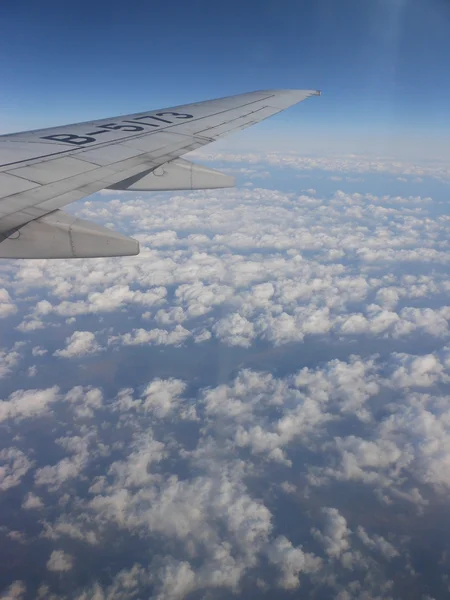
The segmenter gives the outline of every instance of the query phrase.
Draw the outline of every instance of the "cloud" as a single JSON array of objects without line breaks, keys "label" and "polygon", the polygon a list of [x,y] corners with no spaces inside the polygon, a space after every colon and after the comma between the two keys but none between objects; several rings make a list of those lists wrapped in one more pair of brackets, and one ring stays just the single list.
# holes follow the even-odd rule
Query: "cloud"
[{"label": "cloud", "polygon": [[340,457],[339,461],[334,469],[327,469],[325,473],[339,479],[347,481],[352,480],[359,480],[369,484],[389,486],[392,480],[390,474],[395,478],[395,474],[412,461],[413,455],[409,452],[404,453],[393,441],[384,439],[374,441],[358,438],[354,436],[349,436],[345,438],[338,438],[334,439],[335,448]]},{"label": "cloud", "polygon": [[93,292],[88,295],[86,302],[71,302],[67,301],[60,304],[55,310],[59,314],[63,316],[71,316],[79,314],[105,312],[109,312],[118,310],[126,305],[134,303],[147,307],[160,304],[164,299],[166,292],[165,288],[161,287],[154,288],[146,292],[138,290],[131,290],[128,285],[115,285],[102,292]]},{"label": "cloud", "polygon": [[25,584],[21,581],[15,581],[0,595],[0,600],[22,600],[26,592],[26,588]]},{"label": "cloud", "polygon": [[97,388],[77,386],[69,391],[65,396],[65,400],[70,403],[75,416],[82,419],[90,419],[94,417],[97,411],[101,409],[103,405],[103,391]]},{"label": "cloud", "polygon": [[30,469],[32,467],[32,463],[22,451],[15,447],[0,449],[0,490],[4,491],[16,486],[20,483],[22,479]]},{"label": "cloud", "polygon": [[346,551],[350,549],[350,543],[349,539],[351,532],[347,526],[347,521],[339,512],[336,508],[322,508],[321,511],[325,519],[325,523],[323,533],[317,530],[313,530],[314,535],[323,545],[328,556],[335,558],[341,557]]},{"label": "cloud", "polygon": [[54,352],[54,356],[66,358],[70,358],[92,354],[102,351],[102,349],[96,341],[95,334],[88,331],[76,331],[66,339],[66,348],[62,350],[58,350]]},{"label": "cloud", "polygon": [[233,290],[230,286],[218,285],[217,284],[205,285],[201,281],[191,284],[184,284],[179,286],[176,291],[175,295],[177,299],[187,305],[187,314],[191,317],[197,317],[205,314],[212,310],[213,307],[224,303],[232,296]]},{"label": "cloud", "polygon": [[45,322],[40,319],[32,318],[23,321],[17,326],[17,330],[23,333],[25,333],[40,330],[45,328]]},{"label": "cloud", "polygon": [[218,321],[214,327],[214,331],[217,337],[224,340],[228,345],[236,346],[249,347],[253,338],[255,337],[254,327],[246,318],[236,313],[234,313]]},{"label": "cloud", "polygon": [[44,356],[48,352],[46,349],[39,346],[35,346],[32,350],[32,355],[36,357],[40,356]]},{"label": "cloud", "polygon": [[[35,482],[37,486],[45,486],[54,491],[60,488],[66,483],[80,476],[89,462],[90,452],[95,455],[95,450],[90,447],[95,438],[88,433],[83,436],[79,435],[68,437],[61,437],[55,441],[65,449],[71,455],[62,459],[54,465],[47,465],[37,469],[35,473]],[[102,447],[96,449],[97,452],[101,452]]]},{"label": "cloud", "polygon": [[55,386],[42,390],[18,390],[10,395],[8,400],[4,401],[0,401],[0,422],[9,419],[22,419],[29,418],[44,414],[52,403],[56,402],[59,398],[59,388]]},{"label": "cloud", "polygon": [[396,357],[401,366],[396,368],[391,377],[392,385],[398,388],[407,387],[422,387],[427,388],[440,381],[449,381],[449,376],[445,372],[445,366],[438,360],[440,359],[432,354],[421,356],[416,356],[405,354],[398,354]]},{"label": "cloud", "polygon": [[8,351],[0,348],[0,379],[9,375],[19,363],[21,357],[20,353],[14,350]]},{"label": "cloud", "polygon": [[54,550],[51,554],[49,559],[47,562],[47,570],[55,572],[65,572],[70,571],[73,567],[73,557],[62,550]]},{"label": "cloud", "polygon": [[158,599],[162,600],[166,598],[169,600],[176,600],[184,598],[188,594],[196,589],[196,579],[195,574],[189,563],[184,561],[179,562],[173,561],[169,561],[160,572],[160,576],[161,584]]},{"label": "cloud", "polygon": [[120,336],[113,336],[109,338],[108,342],[109,344],[116,343],[114,344],[120,343],[126,346],[143,345],[147,344],[154,345],[178,346],[191,336],[191,333],[181,325],[177,325],[172,331],[157,328],[150,330],[146,330],[141,328],[132,330],[132,332],[124,334]]},{"label": "cloud", "polygon": [[[109,338],[125,345],[183,345],[191,338],[199,341],[198,331],[207,331],[223,344],[250,348],[258,341],[278,346],[293,343],[306,343],[310,337],[343,336],[349,341],[359,337],[393,340],[423,334],[448,340],[450,311],[443,301],[449,286],[443,273],[420,274],[425,265],[447,265],[446,223],[442,215],[433,212],[431,198],[351,193],[338,190],[326,198],[307,190],[297,193],[258,188],[171,195],[154,195],[151,202],[137,195],[126,202],[116,199],[84,202],[80,215],[108,223],[123,218],[123,228],[137,229],[142,249],[140,258],[81,262],[82,267],[74,272],[69,261],[23,263],[5,287],[15,303],[31,291],[48,296],[32,304],[18,331],[32,335],[35,330],[61,324],[62,318],[70,324],[82,321],[84,330],[87,315],[100,314]],[[127,317],[118,328],[118,314]],[[286,164],[292,164],[292,157],[286,157]],[[141,319],[148,323],[144,330]]]},{"label": "cloud", "polygon": [[282,577],[280,580],[280,586],[285,589],[297,589],[300,585],[300,573],[313,573],[319,570],[322,565],[322,559],[310,553],[306,553],[300,548],[295,548],[289,540],[283,536],[279,536],[273,543],[268,553],[269,562],[280,566],[282,573]]},{"label": "cloud", "polygon": [[22,504],[22,508],[26,510],[36,509],[40,509],[44,507],[44,505],[41,499],[37,496],[31,492],[30,492]]},{"label": "cloud", "polygon": [[143,393],[143,398],[142,407],[145,411],[149,411],[159,418],[164,418],[171,414],[174,410],[180,406],[181,400],[180,396],[186,388],[186,384],[179,380],[167,380],[155,379],[146,387]]},{"label": "cloud", "polygon": [[0,288],[0,318],[5,318],[17,312],[17,308],[11,299],[9,292],[5,288]]},{"label": "cloud", "polygon": [[212,335],[210,331],[204,329],[204,330],[201,331],[195,336],[194,341],[196,343],[200,343],[205,342],[211,339]]},{"label": "cloud", "polygon": [[[59,458],[55,462],[33,465],[28,456],[35,446],[32,439],[27,439],[27,454],[15,448],[6,456],[8,467],[4,477],[7,487],[16,486],[28,471],[32,471],[36,488],[46,491],[47,502],[41,538],[58,545],[71,538],[101,554],[112,532],[124,547],[137,535],[148,544],[156,562],[148,566],[137,564],[103,586],[92,581],[78,596],[147,589],[151,582],[155,597],[181,598],[191,592],[222,588],[237,593],[243,584],[250,585],[251,573],[267,560],[274,572],[264,585],[286,589],[318,589],[334,562],[336,594],[345,587],[345,572],[373,572],[380,560],[402,560],[399,548],[401,537],[348,521],[339,507],[325,507],[316,518],[301,510],[299,517],[312,531],[311,538],[303,535],[303,547],[296,546],[290,534],[281,533],[270,496],[252,487],[251,481],[267,486],[268,473],[290,494],[313,508],[316,489],[335,480],[361,482],[374,491],[373,511],[384,511],[375,494],[381,488],[391,503],[411,502],[427,510],[416,485],[450,486],[445,475],[448,449],[447,406],[439,400],[411,395],[407,388],[399,387],[395,404],[376,421],[377,399],[393,387],[397,365],[411,360],[394,354],[389,363],[354,356],[347,362],[334,359],[314,368],[303,368],[295,374],[278,378],[270,373],[241,370],[231,382],[198,390],[193,414],[185,380],[153,378],[138,391],[122,389],[114,401],[105,401],[102,389],[77,386],[60,395],[63,402],[55,406],[55,414],[50,416]],[[62,575],[82,559],[77,550],[70,559],[53,545],[48,563]],[[21,502],[28,515],[41,514],[43,499],[28,489]],[[179,427],[189,414],[195,417],[189,440]],[[351,433],[336,435],[341,423],[345,429],[360,422],[359,436]],[[362,584],[374,594],[378,584],[372,581]],[[438,362],[446,368],[445,353]],[[168,464],[179,465],[175,474]],[[64,425],[57,425],[64,414]]]},{"label": "cloud", "polygon": [[[5,333],[5,395],[0,408],[6,451],[2,451],[2,511],[16,497],[14,530],[1,530],[11,549],[20,528],[41,577],[26,582],[28,596],[56,600],[57,580],[79,600],[135,597],[182,598],[188,595],[281,594],[299,587],[305,596],[327,595],[338,598],[393,597],[399,592],[390,578],[390,562],[403,575],[408,594],[416,593],[417,581],[408,575],[414,567],[428,584],[430,577],[414,563],[414,545],[433,531],[433,543],[426,543],[439,570],[446,534],[437,525],[436,506],[445,506],[449,485],[450,436],[448,406],[449,337],[447,217],[437,202],[415,195],[393,196],[369,193],[285,191],[254,186],[243,189],[192,193],[94,197],[75,208],[81,216],[137,233],[143,251],[139,257],[72,262],[68,261],[19,261],[3,272],[8,303],[18,308],[2,321]],[[299,173],[315,164],[284,155],[269,158],[286,173],[290,163]],[[405,166],[363,160],[360,169],[405,170]],[[87,357],[102,350],[101,361],[61,361],[55,370],[54,357]],[[333,164],[346,187],[345,173],[358,159]],[[258,157],[243,175],[250,178],[266,169]],[[68,332],[64,346],[53,351],[56,332]],[[94,552],[98,573],[83,569]],[[48,561],[57,566],[57,578],[45,568]],[[401,522],[390,517],[395,511],[405,516]],[[14,391],[31,383],[38,389]]]},{"label": "cloud", "polygon": [[323,401],[330,401],[338,404],[339,412],[353,414],[363,421],[370,417],[365,406],[367,401],[378,394],[380,390],[380,382],[377,377],[375,360],[371,358],[365,360],[357,356],[351,356],[347,362],[334,359],[328,362],[324,369],[310,369],[306,367],[300,370],[295,378],[296,386],[300,388],[306,386],[314,397]]},{"label": "cloud", "polygon": [[[280,152],[272,152],[268,155],[252,153],[213,152],[206,150],[197,150],[194,155],[201,160],[235,163],[239,164],[248,163],[273,167],[288,167],[300,171],[320,170],[343,173],[357,173],[361,174],[372,173],[378,175],[382,174],[401,175],[396,178],[403,182],[408,181],[407,177],[420,177],[424,176],[446,181],[450,179],[450,169],[446,163],[437,160],[433,162],[427,161],[420,164],[396,158],[395,162],[390,158],[386,158],[351,154],[347,155],[323,157],[292,154],[287,155]],[[339,180],[338,175],[333,178]]]},{"label": "cloud", "polygon": [[378,535],[370,537],[362,526],[357,527],[357,535],[365,545],[374,550],[381,553],[386,559],[390,560],[400,555],[396,548],[383,537]]},{"label": "cloud", "polygon": [[119,571],[113,579],[111,584],[103,587],[97,582],[77,595],[74,600],[100,600],[118,598],[128,600],[136,596],[142,588],[146,589],[151,580],[149,575],[142,566],[138,564],[134,564],[131,568],[125,568]]}]

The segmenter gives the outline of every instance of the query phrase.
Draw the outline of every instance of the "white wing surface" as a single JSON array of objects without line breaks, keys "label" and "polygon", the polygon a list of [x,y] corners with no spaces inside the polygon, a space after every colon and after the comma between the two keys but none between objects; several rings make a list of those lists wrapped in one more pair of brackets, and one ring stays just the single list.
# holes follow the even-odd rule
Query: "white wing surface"
[{"label": "white wing surface", "polygon": [[228,134],[246,128],[320,92],[312,90],[268,90],[239,95],[215,100],[53,128],[0,136],[0,258],[70,258],[131,255],[140,253],[138,242],[113,231],[66,214],[59,209],[68,204],[105,188],[140,190],[199,189],[233,186],[234,181],[231,177],[185,160],[181,156]]}]

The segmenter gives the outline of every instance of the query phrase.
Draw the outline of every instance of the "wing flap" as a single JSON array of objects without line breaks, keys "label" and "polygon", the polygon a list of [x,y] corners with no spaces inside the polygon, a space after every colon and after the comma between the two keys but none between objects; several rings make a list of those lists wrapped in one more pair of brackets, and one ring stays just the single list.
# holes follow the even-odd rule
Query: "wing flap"
[{"label": "wing flap", "polygon": [[140,191],[194,190],[199,189],[212,189],[232,187],[235,185],[235,178],[210,168],[199,165],[183,159],[176,159],[157,168],[151,171],[146,171],[134,177],[129,178],[111,186],[109,189],[119,190]]},{"label": "wing flap", "polygon": [[56,210],[15,230],[0,243],[0,258],[84,258],[135,255],[139,254],[139,243],[133,239],[111,230],[85,220],[79,219],[62,211]]}]

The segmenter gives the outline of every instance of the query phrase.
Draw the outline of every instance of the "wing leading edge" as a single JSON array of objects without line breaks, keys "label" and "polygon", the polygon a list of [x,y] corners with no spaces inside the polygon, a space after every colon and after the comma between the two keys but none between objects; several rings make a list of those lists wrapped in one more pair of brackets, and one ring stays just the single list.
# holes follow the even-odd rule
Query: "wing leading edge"
[{"label": "wing leading edge", "polygon": [[131,255],[139,252],[138,242],[104,228],[70,216],[59,209],[68,204],[105,188],[138,190],[203,189],[233,186],[232,178],[211,169],[185,161],[179,157],[226,135],[246,128],[320,92],[313,90],[268,90],[164,109],[54,128],[0,136],[0,243],[0,258],[57,258]]}]

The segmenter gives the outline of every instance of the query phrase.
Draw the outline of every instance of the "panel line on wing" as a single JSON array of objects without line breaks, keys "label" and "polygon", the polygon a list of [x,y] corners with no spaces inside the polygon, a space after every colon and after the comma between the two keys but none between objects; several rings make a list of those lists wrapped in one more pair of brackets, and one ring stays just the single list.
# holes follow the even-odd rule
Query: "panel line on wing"
[{"label": "panel line on wing", "polygon": [[[54,210],[59,208],[65,204],[59,202],[62,197],[74,193],[81,191],[80,198],[97,192],[127,177],[139,173],[143,166],[156,168],[159,164],[159,156],[164,157],[164,163],[173,158],[177,158],[180,154],[184,154],[199,147],[204,144],[191,144],[183,145],[176,144],[170,150],[167,146],[155,149],[155,156],[150,161],[148,152],[141,153],[142,159],[138,164],[115,171],[109,166],[88,171],[85,175],[91,176],[97,173],[98,177],[85,183],[81,186],[76,186],[75,190],[65,189],[55,190],[46,198],[41,201],[36,202],[36,196],[49,191],[52,186],[61,185],[78,176],[71,177],[67,179],[52,183],[30,190],[30,197],[23,193],[15,194],[0,202],[0,219],[8,224],[8,229],[18,226],[24,222],[24,216],[26,222],[46,214],[49,209]],[[5,211],[6,205],[10,198],[15,198],[14,209],[10,208]],[[17,210],[17,199],[22,197],[26,203]],[[38,214],[30,214],[26,211],[35,209],[41,211],[44,204],[46,209]],[[50,208],[53,199],[56,204]],[[98,172],[102,170],[102,175]],[[68,202],[76,201],[73,199]]]},{"label": "panel line on wing", "polygon": [[[115,143],[122,142],[139,138],[151,136],[162,131],[169,133],[167,130],[175,127],[179,127],[183,124],[179,122],[167,126],[157,131],[147,131],[143,133],[138,133],[124,137],[96,143],[90,144],[89,149],[95,149]],[[58,156],[64,154],[71,153],[75,155],[82,152],[84,148],[70,148],[66,150],[47,154],[12,162],[0,164],[0,168],[2,168],[26,162],[31,162],[54,156]],[[225,109],[225,110],[194,118],[190,122],[191,124],[204,119],[216,117],[219,115],[251,105],[271,98],[274,95],[271,95],[246,103]],[[246,115],[239,115],[239,118]],[[201,131],[206,131],[206,129]]]}]

